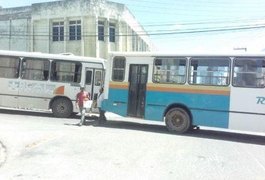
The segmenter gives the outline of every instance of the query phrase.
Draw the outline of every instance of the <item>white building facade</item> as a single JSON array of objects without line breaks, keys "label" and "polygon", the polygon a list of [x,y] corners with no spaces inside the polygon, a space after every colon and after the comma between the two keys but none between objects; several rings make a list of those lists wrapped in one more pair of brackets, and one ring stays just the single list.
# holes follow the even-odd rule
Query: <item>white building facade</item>
[{"label": "white building facade", "polygon": [[5,50],[12,50],[51,53],[55,54],[60,53],[72,53],[76,55],[106,58],[109,51],[152,51],[153,47],[148,35],[143,28],[130,12],[125,5],[103,0],[65,0],[60,1],[32,4],[31,6],[12,8],[4,8],[0,9],[0,49]]}]

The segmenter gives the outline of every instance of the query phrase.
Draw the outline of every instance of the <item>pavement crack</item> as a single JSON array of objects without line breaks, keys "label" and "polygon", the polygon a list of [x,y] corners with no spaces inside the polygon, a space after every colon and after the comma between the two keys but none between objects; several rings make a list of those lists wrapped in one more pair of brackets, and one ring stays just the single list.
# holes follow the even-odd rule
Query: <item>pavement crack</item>
[{"label": "pavement crack", "polygon": [[53,140],[57,138],[57,136],[47,136],[43,138],[42,138],[31,143],[26,145],[25,146],[26,149],[31,149],[36,147],[49,141]]}]

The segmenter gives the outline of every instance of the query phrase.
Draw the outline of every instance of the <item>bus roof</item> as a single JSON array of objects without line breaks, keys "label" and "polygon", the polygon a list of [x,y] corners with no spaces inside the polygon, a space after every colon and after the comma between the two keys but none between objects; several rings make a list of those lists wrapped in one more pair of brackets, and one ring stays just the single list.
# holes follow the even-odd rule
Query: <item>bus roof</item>
[{"label": "bus roof", "polygon": [[105,60],[101,58],[90,57],[78,56],[74,55],[67,53],[69,54],[52,54],[37,52],[32,52],[14,51],[4,50],[0,50],[0,55],[5,56],[11,56],[24,57],[41,58],[52,59],[61,60],[78,61],[87,61],[97,63],[103,63],[107,60]]},{"label": "bus roof", "polygon": [[117,56],[136,57],[148,57],[152,56],[157,57],[174,57],[178,56],[185,57],[203,57],[207,56],[224,57],[246,57],[250,56],[261,57],[265,57],[265,53],[263,52],[254,53],[244,52],[245,53],[239,52],[227,52],[229,53],[221,52],[217,52],[209,53],[205,52],[195,53],[194,52],[190,53],[185,52],[183,53],[180,52],[178,53],[157,52],[119,52],[113,51],[108,54],[111,56]]}]

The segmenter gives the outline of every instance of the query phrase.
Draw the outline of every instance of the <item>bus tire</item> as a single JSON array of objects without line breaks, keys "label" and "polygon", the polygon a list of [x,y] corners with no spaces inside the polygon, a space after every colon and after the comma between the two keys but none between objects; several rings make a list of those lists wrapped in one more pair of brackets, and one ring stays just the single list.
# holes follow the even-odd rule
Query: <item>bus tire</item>
[{"label": "bus tire", "polygon": [[185,109],[177,107],[170,109],[166,114],[165,119],[166,125],[169,131],[172,132],[179,134],[184,133],[189,130],[189,129],[191,125],[191,119],[188,113]]},{"label": "bus tire", "polygon": [[54,100],[51,107],[52,107],[52,112],[55,117],[64,118],[70,117],[73,112],[73,106],[71,101],[65,98],[59,98]]}]

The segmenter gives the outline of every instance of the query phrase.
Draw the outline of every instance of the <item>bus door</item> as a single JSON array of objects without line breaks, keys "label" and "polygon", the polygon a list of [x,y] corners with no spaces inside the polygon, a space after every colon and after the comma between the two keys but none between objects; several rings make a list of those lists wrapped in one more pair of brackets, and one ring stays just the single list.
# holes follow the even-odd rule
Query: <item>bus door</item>
[{"label": "bus door", "polygon": [[100,89],[103,85],[103,71],[102,69],[98,69],[86,68],[86,73],[85,86],[85,90],[90,93],[92,101],[93,100],[97,100],[98,94]]},{"label": "bus door", "polygon": [[130,64],[129,79],[129,87],[128,106],[128,113],[127,111],[128,116],[143,118],[144,118],[145,106],[146,92],[146,88],[148,73],[148,65],[144,65],[135,64],[131,65]]}]

